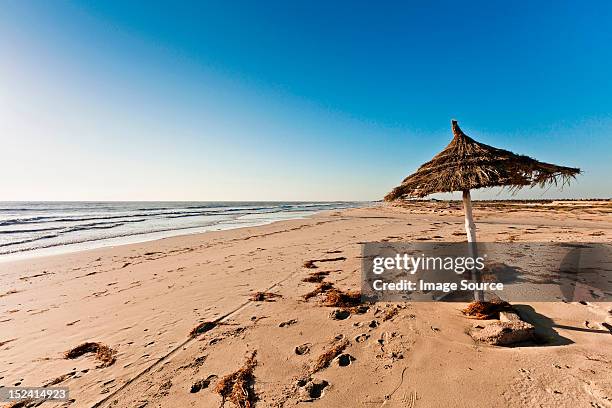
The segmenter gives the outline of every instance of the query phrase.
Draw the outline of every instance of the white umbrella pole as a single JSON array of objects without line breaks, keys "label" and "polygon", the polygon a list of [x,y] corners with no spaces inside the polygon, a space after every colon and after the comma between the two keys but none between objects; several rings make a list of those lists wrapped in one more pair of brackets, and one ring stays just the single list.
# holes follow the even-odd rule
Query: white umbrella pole
[{"label": "white umbrella pole", "polygon": [[[463,201],[465,216],[465,226],[467,237],[469,253],[472,258],[477,258],[476,235],[476,228],[473,219],[471,198],[469,190],[463,190]],[[479,290],[474,290],[474,300],[479,301],[484,301],[484,293]],[[473,269],[472,274],[472,279],[476,282],[480,282],[480,276]]]}]

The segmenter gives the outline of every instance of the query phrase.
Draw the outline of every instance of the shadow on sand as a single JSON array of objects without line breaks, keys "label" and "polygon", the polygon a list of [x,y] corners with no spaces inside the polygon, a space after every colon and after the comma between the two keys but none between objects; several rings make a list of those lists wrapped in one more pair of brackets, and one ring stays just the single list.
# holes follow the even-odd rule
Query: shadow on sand
[{"label": "shadow on sand", "polygon": [[610,334],[610,332],[606,330],[591,329],[557,324],[551,319],[546,316],[536,312],[532,306],[519,304],[513,306],[521,318],[523,320],[534,325],[537,339],[537,346],[557,346],[573,344],[572,340],[562,336],[554,328],[560,329],[569,330],[599,334]]}]

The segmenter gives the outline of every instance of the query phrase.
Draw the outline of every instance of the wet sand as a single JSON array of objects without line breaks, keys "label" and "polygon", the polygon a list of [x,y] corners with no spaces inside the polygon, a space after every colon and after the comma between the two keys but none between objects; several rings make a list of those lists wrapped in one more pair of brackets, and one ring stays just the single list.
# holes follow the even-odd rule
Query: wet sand
[{"label": "wet sand", "polygon": [[[321,305],[317,295],[306,302],[302,296],[316,288],[319,283],[302,281],[314,272],[330,272],[323,279],[342,291],[358,290],[361,271],[360,243],[368,241],[464,241],[463,218],[460,206],[446,203],[412,204],[400,207],[387,206],[327,212],[304,220],[284,221],[265,226],[169,238],[155,241],[0,264],[0,385],[39,386],[52,383],[70,388],[72,402],[56,406],[153,407],[221,407],[222,397],[214,391],[221,379],[241,368],[255,351],[253,375],[257,407],[298,406],[308,401],[312,407],[427,407],[444,406],[509,407],[529,406],[612,406],[612,303],[536,303],[519,306],[550,339],[543,345],[507,348],[476,344],[466,333],[475,323],[461,314],[462,303],[380,303],[346,315]],[[612,235],[611,203],[560,203],[475,206],[479,239],[486,241],[555,241],[610,242]],[[102,364],[91,352],[70,360],[63,353],[85,342],[99,342],[115,351],[113,364]],[[317,358],[340,344],[342,356],[320,366]],[[256,291],[277,294],[262,301],[250,299]],[[203,322],[211,322],[190,336],[192,329]]]}]

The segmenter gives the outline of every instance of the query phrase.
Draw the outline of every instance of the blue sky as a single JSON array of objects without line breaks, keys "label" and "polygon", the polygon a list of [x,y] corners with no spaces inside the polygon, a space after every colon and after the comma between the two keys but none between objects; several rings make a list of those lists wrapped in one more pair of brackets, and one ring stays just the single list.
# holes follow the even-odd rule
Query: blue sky
[{"label": "blue sky", "polygon": [[[171,2],[79,1],[75,2],[6,1],[0,11],[0,141],[4,150],[0,170],[4,176],[1,200],[377,200],[446,145],[451,140],[450,118],[456,118],[466,133],[480,141],[553,163],[582,168],[584,173],[567,189],[524,190],[515,197],[610,197],[612,189],[612,79],[612,29],[609,23],[612,7],[610,2],[468,2],[310,2]],[[477,198],[506,198],[509,193],[487,190],[474,193]]]}]

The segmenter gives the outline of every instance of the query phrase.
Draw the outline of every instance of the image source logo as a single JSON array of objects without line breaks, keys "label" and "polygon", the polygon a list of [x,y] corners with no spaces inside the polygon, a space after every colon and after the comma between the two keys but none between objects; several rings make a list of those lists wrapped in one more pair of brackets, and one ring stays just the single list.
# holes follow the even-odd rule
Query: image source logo
[{"label": "image source logo", "polygon": [[600,243],[479,243],[471,249],[467,243],[422,242],[407,243],[371,242],[362,245],[362,296],[364,301],[472,301],[476,292],[484,294],[485,300],[502,299],[510,302],[525,301],[612,301],[612,245]]}]

